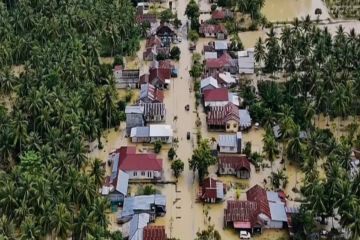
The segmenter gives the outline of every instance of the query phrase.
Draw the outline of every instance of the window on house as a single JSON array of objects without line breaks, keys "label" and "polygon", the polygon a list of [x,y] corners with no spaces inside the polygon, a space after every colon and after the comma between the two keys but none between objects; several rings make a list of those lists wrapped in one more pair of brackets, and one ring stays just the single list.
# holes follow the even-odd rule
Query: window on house
[{"label": "window on house", "polygon": [[149,170],[148,175],[148,177],[151,178],[152,176],[152,174]]},{"label": "window on house", "polygon": [[141,175],[144,176],[145,176],[145,172],[141,172]]},{"label": "window on house", "polygon": [[230,124],[227,124],[226,128],[229,129],[230,128]]},{"label": "window on house", "polygon": [[237,124],[233,124],[233,128],[236,128],[237,126]]},{"label": "window on house", "polygon": [[135,172],[137,171],[133,172],[133,176],[137,176],[137,172]]}]

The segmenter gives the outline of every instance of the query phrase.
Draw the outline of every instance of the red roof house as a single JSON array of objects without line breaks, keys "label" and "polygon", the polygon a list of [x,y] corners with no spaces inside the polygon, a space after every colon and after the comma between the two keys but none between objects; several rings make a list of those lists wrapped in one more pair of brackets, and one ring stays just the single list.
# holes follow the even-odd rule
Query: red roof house
[{"label": "red roof house", "polygon": [[164,226],[146,226],[143,230],[143,240],[167,240],[167,236],[166,235]]},{"label": "red roof house", "polygon": [[239,128],[239,122],[240,120],[239,115],[239,111],[237,106],[230,102],[228,104],[224,106],[220,106],[210,107],[210,109],[207,115],[207,123],[209,130],[226,130],[226,132],[237,132]]},{"label": "red roof house", "polygon": [[162,103],[164,99],[164,93],[162,90],[155,88],[152,84],[148,83],[141,85],[140,96],[140,103]]},{"label": "red roof house", "polygon": [[145,74],[141,76],[139,82],[141,86],[141,84],[150,83],[156,87],[161,89],[166,88],[168,84],[166,80],[170,80],[171,78],[171,69],[163,68],[150,68],[149,73],[150,74]]},{"label": "red roof house", "polygon": [[232,225],[235,229],[243,230],[247,230],[251,232],[261,232],[263,227],[270,228],[279,229],[287,226],[288,220],[285,210],[285,205],[279,198],[277,193],[267,191],[258,185],[255,185],[246,192],[247,197],[247,201],[227,201],[227,207],[224,211],[224,226],[228,227]]},{"label": "red roof house", "polygon": [[226,18],[232,18],[233,16],[232,12],[230,10],[226,9],[222,9],[220,10],[216,10],[212,12],[211,17],[212,19],[217,20],[224,20]]},{"label": "red roof house", "polygon": [[224,25],[220,24],[214,24],[202,23],[200,26],[199,31],[202,36],[207,37],[214,37],[220,40],[226,39],[228,33]]},{"label": "red roof house", "polygon": [[236,60],[235,60],[226,52],[219,57],[221,58],[213,59],[207,59],[206,62],[206,72],[211,73],[215,73],[219,71],[222,72],[226,71],[229,72],[233,73],[237,71],[237,69]]},{"label": "red roof house", "polygon": [[219,170],[219,174],[224,175],[234,175],[242,179],[249,179],[251,170],[249,161],[245,155],[219,155],[218,158],[219,161],[218,166]]},{"label": "red roof house", "polygon": [[[214,88],[216,89],[212,89],[204,90],[203,95],[205,104],[207,102],[226,102],[226,104],[229,100],[229,93],[228,89],[224,88]],[[204,105],[207,106],[207,104]]]},{"label": "red roof house", "polygon": [[129,174],[130,179],[146,179],[161,178],[163,169],[162,163],[162,159],[158,159],[155,154],[149,153],[136,153],[136,147],[121,147],[118,151],[120,155],[119,158],[119,169]]},{"label": "red roof house", "polygon": [[220,201],[222,201],[224,198],[224,185],[221,181],[217,180],[214,179],[210,177],[211,178],[207,178],[202,182],[201,191],[199,195],[201,200],[205,202],[214,203]]}]

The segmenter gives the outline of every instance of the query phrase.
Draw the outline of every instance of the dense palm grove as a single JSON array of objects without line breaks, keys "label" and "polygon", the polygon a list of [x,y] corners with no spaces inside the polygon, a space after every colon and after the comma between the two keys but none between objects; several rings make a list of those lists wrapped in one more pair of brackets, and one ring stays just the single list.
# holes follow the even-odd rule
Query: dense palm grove
[{"label": "dense palm grove", "polygon": [[[8,1],[0,2],[0,85],[3,103],[0,110],[0,162],[1,166],[0,179],[0,239],[40,239],[45,237],[66,239],[70,236],[74,239],[121,239],[117,234],[110,234],[107,230],[108,221],[105,214],[109,206],[107,200],[99,196],[97,190],[103,179],[103,171],[100,160],[87,160],[88,142],[98,139],[101,148],[100,138],[102,130],[119,124],[121,116],[121,106],[118,102],[112,76],[112,65],[101,64],[99,56],[127,55],[136,52],[139,44],[139,29],[134,20],[135,12],[129,0],[83,1],[42,0],[34,1]],[[24,71],[18,76],[14,75],[10,68],[15,64],[24,64]]]},{"label": "dense palm grove", "polygon": [[[300,214],[295,220],[295,239],[311,239],[311,233],[316,232],[316,225],[314,220],[317,216],[323,224],[328,219],[333,222],[337,220],[351,235],[351,239],[360,239],[360,175],[350,176],[350,157],[352,149],[359,147],[360,136],[356,136],[358,125],[355,117],[360,114],[359,104],[360,84],[360,37],[353,30],[346,34],[341,26],[333,37],[326,28],[322,30],[311,23],[308,18],[300,23],[296,18],[291,26],[285,26],[279,34],[271,28],[265,41],[259,39],[255,49],[255,57],[262,72],[260,76],[264,79],[270,79],[258,83],[258,98],[254,87],[248,85],[242,93],[255,121],[259,122],[268,129],[264,139],[264,147],[263,151],[265,158],[272,162],[278,157],[298,165],[306,175],[301,188],[292,191],[300,191],[304,197]],[[330,118],[337,118],[337,132],[342,131],[342,137],[335,137],[329,129],[320,129],[316,127],[321,113]],[[280,139],[276,140],[272,128],[277,123],[280,127]],[[354,121],[346,127],[346,131],[340,130],[343,119],[349,119]],[[308,137],[301,137],[301,131],[305,131]],[[273,176],[280,175],[279,179],[282,174],[273,173]]]}]

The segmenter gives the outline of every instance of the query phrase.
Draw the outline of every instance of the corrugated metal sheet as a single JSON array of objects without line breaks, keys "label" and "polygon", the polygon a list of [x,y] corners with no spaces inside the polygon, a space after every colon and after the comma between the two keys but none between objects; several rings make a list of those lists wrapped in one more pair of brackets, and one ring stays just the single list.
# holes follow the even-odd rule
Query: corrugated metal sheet
[{"label": "corrugated metal sheet", "polygon": [[220,135],[219,138],[219,146],[222,147],[237,147],[237,139],[236,134],[233,134],[229,135]]},{"label": "corrugated metal sheet", "polygon": [[138,114],[143,114],[144,112],[144,107],[142,106],[126,106],[125,111],[126,114],[133,114],[131,113],[135,114],[133,113]]},{"label": "corrugated metal sheet", "polygon": [[287,222],[287,218],[285,210],[285,207],[283,203],[277,203],[269,202],[269,206],[271,215],[271,219],[274,221],[276,221]]},{"label": "corrugated metal sheet", "polygon": [[252,122],[249,111],[246,109],[240,109],[239,111],[240,123],[240,127],[245,128],[251,127],[251,120]]},{"label": "corrugated metal sheet", "polygon": [[121,193],[125,196],[127,195],[128,187],[129,175],[123,171],[121,170],[119,170],[117,181],[116,188],[117,191]]},{"label": "corrugated metal sheet", "polygon": [[138,138],[143,137],[149,137],[150,135],[150,128],[148,127],[136,127],[134,128],[133,129],[132,127],[130,136],[131,138],[136,137]]}]

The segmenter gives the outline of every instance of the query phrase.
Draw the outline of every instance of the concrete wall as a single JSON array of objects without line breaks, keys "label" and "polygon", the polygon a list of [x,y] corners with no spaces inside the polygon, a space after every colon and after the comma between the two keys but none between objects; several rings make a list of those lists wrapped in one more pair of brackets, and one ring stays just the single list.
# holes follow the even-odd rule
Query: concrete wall
[{"label": "concrete wall", "polygon": [[[132,179],[150,179],[161,178],[161,172],[155,171],[127,171],[125,172],[129,174],[129,178]],[[145,174],[142,174],[143,173]]]}]

